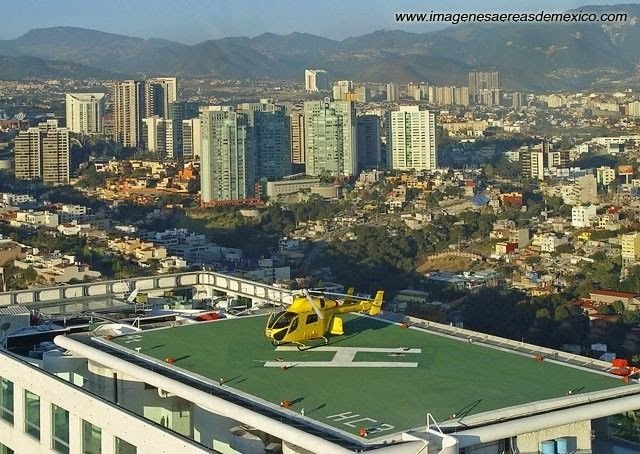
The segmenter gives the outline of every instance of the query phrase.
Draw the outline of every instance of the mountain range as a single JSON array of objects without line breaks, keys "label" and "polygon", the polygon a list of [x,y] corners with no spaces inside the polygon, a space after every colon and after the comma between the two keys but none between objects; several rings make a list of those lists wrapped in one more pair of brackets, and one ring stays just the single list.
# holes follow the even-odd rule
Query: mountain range
[{"label": "mountain range", "polygon": [[640,5],[586,6],[578,9],[587,12],[626,12],[629,18],[623,23],[553,23],[464,24],[426,33],[411,33],[403,31],[382,31],[338,41],[298,32],[287,35],[263,34],[254,38],[234,37],[212,40],[190,45],[159,39],[144,39],[72,27],[34,29],[13,40],[0,40],[0,78],[7,79],[6,73],[18,76],[25,61],[15,57],[32,57],[45,60],[31,60],[31,73],[37,72],[36,64],[41,63],[43,74],[60,77],[66,66],[70,74],[93,73],[103,78],[115,73],[148,75],[161,74],[183,77],[213,77],[221,79],[301,79],[305,68],[322,68],[328,70],[331,79],[388,82],[428,81],[435,84],[466,85],[468,70],[500,70],[503,86],[509,89],[580,89],[591,85],[629,79],[637,76],[637,66],[640,62]]}]

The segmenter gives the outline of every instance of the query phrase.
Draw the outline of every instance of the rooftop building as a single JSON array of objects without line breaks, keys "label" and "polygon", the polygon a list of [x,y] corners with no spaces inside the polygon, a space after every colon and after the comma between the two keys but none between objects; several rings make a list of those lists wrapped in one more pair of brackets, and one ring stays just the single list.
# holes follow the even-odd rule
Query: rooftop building
[{"label": "rooftop building", "polygon": [[[294,346],[273,347],[264,337],[265,316],[252,316],[191,325],[139,330],[121,325],[121,334],[107,335],[80,333],[59,335],[28,359],[25,355],[33,346],[0,351],[0,444],[16,452],[45,452],[55,445],[68,452],[220,452],[249,454],[269,452],[345,454],[349,452],[396,453],[435,452],[451,454],[481,450],[491,454],[513,449],[523,453],[537,451],[541,443],[566,444],[573,451],[589,451],[604,432],[602,417],[640,407],[640,386],[633,379],[626,382],[609,372],[611,363],[427,321],[408,318],[391,319],[352,315],[344,317],[345,336],[330,338],[329,344],[301,352]],[[285,301],[285,290],[233,277],[205,271],[134,279],[129,284],[153,293],[172,287],[192,287],[199,294],[253,295],[254,302]],[[105,281],[81,286],[55,287],[0,294],[0,304],[30,301],[27,305],[73,304],[122,287],[122,282]],[[63,304],[52,299],[63,294],[70,295]]]}]

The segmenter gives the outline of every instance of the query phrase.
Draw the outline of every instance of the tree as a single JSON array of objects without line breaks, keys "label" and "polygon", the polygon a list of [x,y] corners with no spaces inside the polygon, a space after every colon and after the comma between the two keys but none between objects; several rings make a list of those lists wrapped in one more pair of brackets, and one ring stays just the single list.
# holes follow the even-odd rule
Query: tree
[{"label": "tree", "polygon": [[563,205],[563,200],[561,197],[557,196],[551,196],[546,199],[547,208],[552,210],[556,212],[558,212]]},{"label": "tree", "polygon": [[554,320],[557,321],[562,321],[567,319],[571,317],[571,312],[567,306],[561,305],[563,306],[560,306],[556,307],[554,315]]},{"label": "tree", "polygon": [[620,284],[620,289],[623,291],[633,292],[636,293],[640,293],[640,266],[633,266],[628,269],[627,274],[624,280]]},{"label": "tree", "polygon": [[625,307],[623,302],[619,300],[616,300],[611,303],[611,306],[616,314],[623,314],[625,311]]},{"label": "tree", "polygon": [[537,310],[535,314],[536,319],[548,319],[552,318],[550,316],[549,310],[546,308],[541,308]]},{"label": "tree", "polygon": [[528,257],[527,256],[526,263],[530,265],[535,265],[541,262],[541,257],[537,255],[533,255]]},{"label": "tree", "polygon": [[615,315],[616,313],[612,305],[608,304],[601,304],[597,306],[597,310],[598,314],[605,315]]},{"label": "tree", "polygon": [[106,179],[104,173],[97,173],[94,163],[89,163],[81,173],[80,175],[80,179],[78,183],[78,187],[89,188],[98,188],[104,186]]}]

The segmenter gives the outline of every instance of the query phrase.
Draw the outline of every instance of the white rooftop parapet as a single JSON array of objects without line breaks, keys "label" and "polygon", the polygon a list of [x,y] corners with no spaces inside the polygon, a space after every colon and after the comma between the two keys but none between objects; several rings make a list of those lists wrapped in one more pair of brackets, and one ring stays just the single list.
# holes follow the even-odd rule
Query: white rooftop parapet
[{"label": "white rooftop parapet", "polygon": [[546,413],[501,423],[489,425],[450,434],[459,440],[459,448],[467,447],[483,443],[487,443],[525,433],[534,432],[571,423],[577,421],[583,421],[595,419],[629,411],[640,409],[640,394],[630,396],[626,396],[604,401]]},{"label": "white rooftop parapet", "polygon": [[[344,454],[353,452],[336,444],[240,406],[177,381],[146,369],[65,336],[57,336],[53,341],[59,346],[81,356],[96,362],[108,368],[120,371],[145,383],[152,385],[169,393],[179,396],[188,401],[196,403],[201,407],[215,414],[242,422],[279,438],[286,442],[315,453],[332,454]],[[415,453],[425,446],[424,441],[388,447],[379,452],[403,454]]]}]

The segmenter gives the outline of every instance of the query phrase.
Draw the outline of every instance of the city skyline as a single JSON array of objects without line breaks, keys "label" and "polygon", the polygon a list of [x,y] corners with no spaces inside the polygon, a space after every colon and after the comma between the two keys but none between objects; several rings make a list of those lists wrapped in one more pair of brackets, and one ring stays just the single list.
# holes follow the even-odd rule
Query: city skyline
[{"label": "city skyline", "polygon": [[[222,9],[211,3],[186,0],[179,2],[159,1],[154,9],[158,13],[150,13],[144,4],[126,3],[121,0],[105,3],[92,4],[91,14],[87,13],[85,3],[78,0],[70,0],[57,5],[55,9],[42,8],[43,0],[27,0],[21,9],[12,11],[12,20],[7,22],[0,32],[0,39],[7,40],[16,38],[35,28],[66,26],[85,28],[148,39],[157,38],[192,44],[208,40],[237,36],[255,37],[265,33],[284,35],[294,32],[308,33],[336,40],[367,34],[379,30],[401,30],[418,33],[428,32],[448,27],[449,23],[401,23],[394,20],[394,12],[482,12],[562,11],[583,6],[589,3],[585,0],[541,1],[533,5],[522,0],[510,2],[502,0],[492,2],[491,8],[478,8],[475,3],[462,0],[444,1],[440,0],[427,4],[414,0],[404,0],[392,3],[376,0],[367,3],[366,15],[362,13],[361,3],[346,4],[333,0],[316,4],[279,0],[269,4],[269,9],[262,7],[262,3],[251,0],[228,2]],[[597,5],[616,5],[616,1],[599,1]],[[125,4],[129,13],[126,17],[121,14]]]}]

